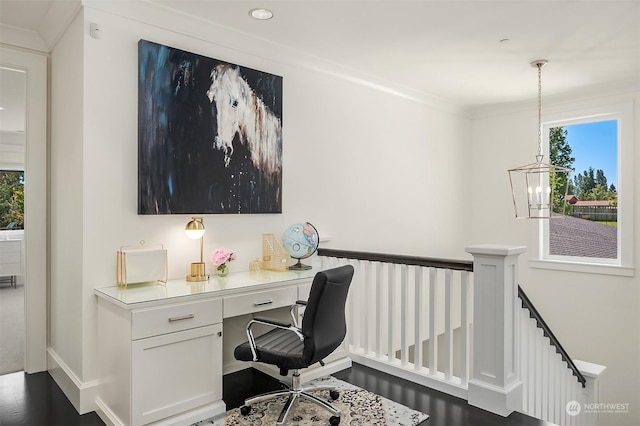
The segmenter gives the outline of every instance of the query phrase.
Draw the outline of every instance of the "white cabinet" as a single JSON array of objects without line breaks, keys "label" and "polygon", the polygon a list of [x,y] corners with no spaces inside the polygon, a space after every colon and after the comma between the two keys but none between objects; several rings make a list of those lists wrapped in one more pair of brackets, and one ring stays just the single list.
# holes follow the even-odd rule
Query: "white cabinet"
[{"label": "white cabinet", "polygon": [[183,424],[196,421],[225,412],[225,405],[222,401],[222,300],[211,299],[182,303],[170,303],[148,308],[127,309],[103,299],[99,299],[99,350],[101,383],[97,403],[99,413],[105,422],[116,425]]},{"label": "white cabinet", "polygon": [[0,276],[12,276],[12,285],[15,286],[15,275],[22,275],[22,255],[21,240],[0,240]]},{"label": "white cabinet", "polygon": [[222,361],[220,356],[222,348],[222,324],[208,326],[132,341],[132,368],[133,424],[142,425],[157,421],[188,410],[222,400]]}]

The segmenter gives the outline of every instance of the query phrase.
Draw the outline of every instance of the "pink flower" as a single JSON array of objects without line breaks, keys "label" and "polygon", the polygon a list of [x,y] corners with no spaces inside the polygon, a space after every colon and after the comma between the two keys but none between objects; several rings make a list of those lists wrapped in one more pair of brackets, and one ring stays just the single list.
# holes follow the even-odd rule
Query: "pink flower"
[{"label": "pink flower", "polygon": [[219,266],[225,263],[236,259],[236,254],[230,250],[225,248],[218,248],[213,251],[210,257],[210,261],[215,265]]}]

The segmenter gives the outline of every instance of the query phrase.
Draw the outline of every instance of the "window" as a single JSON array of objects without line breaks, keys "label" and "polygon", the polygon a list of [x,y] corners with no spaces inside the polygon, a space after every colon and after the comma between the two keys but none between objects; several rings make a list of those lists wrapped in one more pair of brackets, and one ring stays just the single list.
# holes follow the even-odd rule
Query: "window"
[{"label": "window", "polygon": [[[573,169],[568,185],[567,203],[564,209],[558,208],[558,218],[538,222],[538,259],[533,266],[558,269],[631,275],[633,266],[632,158],[633,142],[632,103],[553,114],[543,118],[544,143],[551,163]],[[557,191],[564,196],[565,184]]]},{"label": "window", "polygon": [[0,170],[0,229],[22,229],[24,225],[24,172],[20,171],[12,171]]}]

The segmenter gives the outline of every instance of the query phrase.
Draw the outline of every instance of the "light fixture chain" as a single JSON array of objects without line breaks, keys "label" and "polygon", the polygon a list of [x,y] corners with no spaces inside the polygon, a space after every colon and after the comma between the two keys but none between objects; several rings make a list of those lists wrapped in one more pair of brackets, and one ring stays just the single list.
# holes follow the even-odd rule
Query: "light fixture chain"
[{"label": "light fixture chain", "polygon": [[542,112],[541,114],[542,109],[541,82],[541,71],[543,64],[539,63],[537,64],[538,72],[538,157],[542,157],[542,131],[541,120]]}]

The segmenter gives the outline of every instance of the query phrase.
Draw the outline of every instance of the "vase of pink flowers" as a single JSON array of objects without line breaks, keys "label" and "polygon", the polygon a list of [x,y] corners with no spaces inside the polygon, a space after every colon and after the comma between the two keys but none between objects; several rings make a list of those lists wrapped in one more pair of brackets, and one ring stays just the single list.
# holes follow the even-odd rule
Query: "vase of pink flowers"
[{"label": "vase of pink flowers", "polygon": [[233,251],[226,248],[219,248],[214,250],[211,254],[210,259],[214,267],[214,273],[219,276],[226,276],[229,271],[229,263],[236,259],[236,255]]}]

